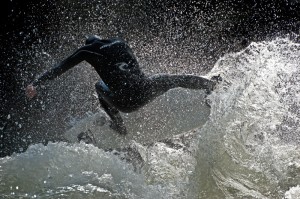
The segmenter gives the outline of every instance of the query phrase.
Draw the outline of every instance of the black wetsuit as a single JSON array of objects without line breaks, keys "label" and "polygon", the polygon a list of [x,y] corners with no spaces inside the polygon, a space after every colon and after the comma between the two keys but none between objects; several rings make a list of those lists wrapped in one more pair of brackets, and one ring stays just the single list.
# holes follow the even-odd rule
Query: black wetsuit
[{"label": "black wetsuit", "polygon": [[119,39],[115,39],[103,40],[94,36],[87,39],[86,45],[82,47],[55,67],[45,73],[33,82],[33,87],[38,85],[46,80],[50,80],[55,78],[62,74],[77,64],[85,60],[95,68],[101,79],[95,86],[99,97],[100,104],[111,118],[112,122],[111,127],[119,133],[126,133],[126,128],[120,115],[119,111],[128,113],[136,110],[160,95],[173,88],[180,87],[192,89],[205,89],[209,90],[214,86],[214,82],[198,76],[190,75],[175,75],[161,74],[148,77],[140,70],[138,63],[130,47],[123,41]]}]

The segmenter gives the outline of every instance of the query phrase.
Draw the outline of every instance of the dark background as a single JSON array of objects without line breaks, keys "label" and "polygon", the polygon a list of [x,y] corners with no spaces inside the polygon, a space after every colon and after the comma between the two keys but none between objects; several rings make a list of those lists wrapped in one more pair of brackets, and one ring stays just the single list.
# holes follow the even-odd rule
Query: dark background
[{"label": "dark background", "polygon": [[[292,0],[272,1],[274,0],[250,1],[208,1],[176,0],[172,1],[158,0],[143,1],[134,0],[129,3],[125,1],[112,1],[108,0],[96,1],[81,0],[66,1],[42,0],[38,1],[30,0],[3,0],[1,8],[1,20],[0,39],[1,43],[0,88],[1,104],[0,113],[0,156],[9,155],[13,152],[22,152],[32,143],[45,143],[52,141],[61,140],[59,129],[64,129],[67,125],[60,127],[61,119],[57,115],[68,112],[76,115],[95,106],[93,101],[83,109],[71,108],[64,110],[63,105],[75,91],[81,94],[71,103],[76,104],[85,93],[79,85],[69,90],[65,87],[63,91],[50,90],[60,86],[54,83],[40,91],[41,95],[35,101],[28,101],[24,95],[24,87],[46,68],[41,66],[42,61],[47,62],[46,66],[50,66],[80,45],[84,39],[84,34],[93,34],[100,32],[105,36],[121,36],[132,42],[132,46],[141,59],[147,73],[166,72],[180,73],[185,72],[194,72],[199,75],[208,71],[219,57],[228,52],[237,51],[245,47],[252,41],[264,41],[287,35],[299,43],[300,11],[300,1]],[[166,55],[160,56],[160,52],[168,48],[172,52],[181,52],[181,56],[190,56],[190,59],[181,59],[167,69],[156,64],[156,60],[164,60]],[[146,52],[151,46],[155,46],[156,38],[160,38],[164,43],[159,45],[162,49],[154,49],[154,53]],[[201,68],[196,68],[195,63],[205,65]],[[99,22],[103,23],[98,27],[93,26]],[[69,83],[77,82],[72,79],[68,79]],[[53,52],[51,58],[46,52]],[[146,65],[150,62],[154,68]],[[177,58],[170,55],[173,61]],[[134,43],[137,37],[139,42]],[[55,52],[52,48],[56,48]]]}]

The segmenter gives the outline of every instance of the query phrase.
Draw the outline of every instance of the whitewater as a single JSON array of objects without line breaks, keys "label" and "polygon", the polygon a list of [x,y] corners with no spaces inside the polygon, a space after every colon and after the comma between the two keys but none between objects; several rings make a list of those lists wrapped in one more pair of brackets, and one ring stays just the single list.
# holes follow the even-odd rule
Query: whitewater
[{"label": "whitewater", "polygon": [[240,52],[226,54],[218,60],[212,70],[208,73],[207,77],[220,74],[223,80],[212,94],[207,97],[211,108],[206,123],[201,127],[152,144],[144,145],[132,140],[128,147],[121,149],[106,150],[83,143],[74,143],[58,142],[45,145],[39,144],[31,145],[24,153],[17,153],[0,159],[0,198],[126,198],[130,199],[139,198],[185,198],[189,199],[198,198],[253,198],[276,199],[282,198],[291,199],[300,198],[300,138],[299,133],[300,111],[300,45],[287,38],[280,38],[270,41],[254,42]]}]

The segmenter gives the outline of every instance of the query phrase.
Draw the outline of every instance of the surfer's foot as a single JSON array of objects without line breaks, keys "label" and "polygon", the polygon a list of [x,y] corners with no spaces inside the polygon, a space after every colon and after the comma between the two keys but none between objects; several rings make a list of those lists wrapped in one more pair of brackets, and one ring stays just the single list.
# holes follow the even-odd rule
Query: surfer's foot
[{"label": "surfer's foot", "polygon": [[209,85],[208,86],[207,90],[206,88],[206,93],[207,95],[211,94],[212,91],[215,90],[216,87],[219,83],[220,82],[222,81],[222,76],[221,78],[220,74],[216,76],[214,76],[212,77]]},{"label": "surfer's foot", "polygon": [[127,130],[122,119],[120,115],[118,113],[118,115],[111,117],[111,119],[110,128],[119,133],[119,134],[123,134],[123,135],[127,134]]},{"label": "surfer's foot", "polygon": [[89,129],[88,131],[84,132],[82,132],[77,136],[78,142],[81,142],[82,141],[87,144],[96,143],[92,133]]},{"label": "surfer's foot", "polygon": [[110,127],[112,129],[120,134],[126,135],[127,134],[127,130],[124,124],[118,124],[114,122],[111,122]]},{"label": "surfer's foot", "polygon": [[[208,88],[207,90],[206,88],[206,94],[209,95],[211,94],[213,90],[215,90],[218,84],[222,81],[222,76],[221,78],[220,74],[216,76],[212,76],[210,83],[211,81],[211,83]],[[209,107],[211,108],[211,100],[209,98],[205,98],[205,104]]]},{"label": "surfer's foot", "polygon": [[220,74],[216,76],[212,76],[211,81],[213,81],[217,83],[221,82],[223,80],[221,76],[220,75]]}]

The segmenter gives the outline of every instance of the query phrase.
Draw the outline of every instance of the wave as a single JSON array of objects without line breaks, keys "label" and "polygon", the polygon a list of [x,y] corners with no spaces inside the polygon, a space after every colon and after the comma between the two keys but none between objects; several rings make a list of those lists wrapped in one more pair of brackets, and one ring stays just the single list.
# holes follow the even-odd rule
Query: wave
[{"label": "wave", "polygon": [[[209,97],[211,112],[207,121],[202,128],[197,129],[171,139],[147,145],[132,142],[127,151],[105,151],[96,147],[82,143],[72,144],[62,142],[50,143],[46,146],[39,144],[30,146],[26,152],[14,155],[0,159],[0,194],[2,198],[135,198],[285,198],[296,198],[300,193],[299,189],[300,181],[299,117],[300,95],[300,45],[288,39],[278,39],[271,41],[253,43],[241,52],[228,54],[220,58],[208,76],[220,74],[223,80],[218,87]],[[138,158],[134,155],[129,158],[128,153],[138,154]]]},{"label": "wave", "polygon": [[[199,187],[197,191],[201,198],[210,194],[211,198],[241,198],[245,197],[252,198],[282,198],[285,191],[300,183],[300,177],[296,174],[300,172],[299,161],[300,155],[299,140],[300,70],[299,66],[300,60],[300,45],[286,39],[277,39],[269,42],[253,43],[241,52],[229,54],[220,59],[212,70],[211,74],[221,74],[224,80],[218,90],[209,97],[212,103],[210,119],[200,131],[199,148],[197,158],[199,166],[196,171],[198,175],[196,181]],[[200,189],[208,182],[214,191]]]}]

